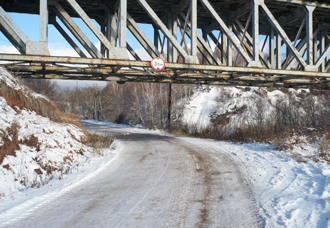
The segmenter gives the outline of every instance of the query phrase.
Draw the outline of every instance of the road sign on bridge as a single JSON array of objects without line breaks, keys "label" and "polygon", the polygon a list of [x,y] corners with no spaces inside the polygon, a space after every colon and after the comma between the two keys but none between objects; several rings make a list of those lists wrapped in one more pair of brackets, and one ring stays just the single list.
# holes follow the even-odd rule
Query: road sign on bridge
[{"label": "road sign on bridge", "polygon": [[[328,33],[330,29],[330,4],[322,1],[282,0],[162,0],[48,0],[28,1],[0,0],[0,30],[17,49],[21,55],[0,54],[0,59],[6,68],[15,72],[22,77],[33,78],[51,78],[93,80],[135,81],[254,86],[311,88],[320,89],[329,89],[330,75],[330,39]],[[78,54],[80,58],[50,56],[48,46],[48,25],[53,25]],[[31,41],[11,18],[9,12],[28,14],[36,14],[40,15],[39,32],[39,41]],[[81,18],[102,44],[100,50],[92,43],[86,32],[75,23],[74,17]],[[148,59],[143,59],[127,40],[127,33],[132,34],[149,55]],[[150,60],[158,57],[166,60],[166,68],[160,71],[150,66]],[[141,29],[141,24],[152,24],[153,31],[145,32]]]},{"label": "road sign on bridge", "polygon": [[152,59],[151,62],[151,66],[154,70],[159,71],[161,71],[165,69],[165,62],[162,58],[158,57],[156,57]]}]

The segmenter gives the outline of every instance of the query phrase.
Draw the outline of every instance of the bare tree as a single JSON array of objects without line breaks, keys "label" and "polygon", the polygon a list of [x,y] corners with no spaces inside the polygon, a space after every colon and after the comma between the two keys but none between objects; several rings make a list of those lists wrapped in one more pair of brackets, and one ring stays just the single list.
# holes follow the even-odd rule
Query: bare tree
[{"label": "bare tree", "polygon": [[25,85],[32,89],[32,90],[36,92],[44,95],[48,97],[52,100],[54,101],[57,100],[57,97],[59,89],[58,83],[52,80],[44,79],[22,79],[21,82]]}]

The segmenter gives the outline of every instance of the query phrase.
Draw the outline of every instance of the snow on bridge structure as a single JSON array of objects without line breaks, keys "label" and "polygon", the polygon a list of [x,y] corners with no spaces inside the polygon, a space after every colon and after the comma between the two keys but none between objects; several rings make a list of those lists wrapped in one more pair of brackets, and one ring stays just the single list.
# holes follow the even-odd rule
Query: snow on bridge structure
[{"label": "snow on bridge structure", "polygon": [[[330,89],[330,39],[329,35],[330,25],[330,4],[325,1],[285,0],[0,0],[0,30],[17,49],[21,54],[0,54],[1,64],[22,77],[33,78],[96,80],[178,83],[230,85]],[[81,57],[50,56],[48,45],[48,25],[53,25]],[[39,29],[39,41],[31,41],[10,17],[9,12],[28,14],[38,14],[40,18]],[[149,58],[162,57],[167,62],[164,70],[156,71],[151,68],[149,60],[143,59],[128,42],[127,37],[128,32],[132,34],[149,55]],[[100,50],[93,44],[83,29],[76,24],[73,18],[81,18],[102,44]],[[149,24],[152,30],[142,31],[141,24]]]}]

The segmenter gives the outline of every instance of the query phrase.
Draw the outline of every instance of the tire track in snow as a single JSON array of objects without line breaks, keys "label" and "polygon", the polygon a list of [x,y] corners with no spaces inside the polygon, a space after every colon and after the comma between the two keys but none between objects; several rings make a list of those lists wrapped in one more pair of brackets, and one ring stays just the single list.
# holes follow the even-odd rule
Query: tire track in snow
[{"label": "tire track in snow", "polygon": [[195,178],[194,171],[194,160],[188,155],[186,151],[182,150],[181,146],[173,144],[172,140],[164,140],[169,144],[174,145],[177,152],[176,157],[180,162],[177,168],[180,173],[180,178],[175,179],[176,183],[171,192],[170,196],[169,203],[166,208],[166,212],[161,225],[160,228],[175,227],[193,227],[194,222],[197,218],[192,218],[187,222],[188,210],[195,210],[196,205],[190,202],[194,199],[193,184]]},{"label": "tire track in snow", "polygon": [[[196,171],[200,173],[200,177],[203,183],[203,197],[200,201],[202,205],[199,216],[200,219],[196,226],[201,227],[225,227],[229,226],[238,227],[264,227],[264,222],[259,212],[259,206],[254,196],[254,193],[246,176],[241,173],[239,167],[244,164],[239,161],[240,165],[226,153],[210,153],[214,148],[199,148],[198,145],[188,145],[184,142],[175,139],[174,143],[186,149],[195,160],[196,157],[197,163],[200,168]],[[235,220],[231,219],[235,216]]]}]

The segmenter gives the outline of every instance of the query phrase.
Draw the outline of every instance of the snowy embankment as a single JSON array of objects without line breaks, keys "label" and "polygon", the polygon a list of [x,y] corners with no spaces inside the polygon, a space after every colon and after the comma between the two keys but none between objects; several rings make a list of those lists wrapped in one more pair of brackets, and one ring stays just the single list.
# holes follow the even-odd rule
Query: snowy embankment
[{"label": "snowy embankment", "polygon": [[[298,159],[302,161],[313,160],[325,160],[319,156],[322,140],[326,135],[320,133],[319,128],[306,127],[302,127],[295,129],[294,126],[299,126],[298,118],[306,115],[311,112],[308,108],[304,107],[303,100],[310,100],[314,105],[313,109],[314,114],[313,118],[317,118],[320,123],[324,117],[328,115],[323,109],[327,109],[327,104],[319,102],[325,97],[316,95],[312,95],[311,91],[306,89],[288,89],[283,91],[276,89],[271,89],[252,87],[231,87],[211,86],[207,88],[197,88],[194,94],[185,106],[181,121],[189,126],[205,128],[215,125],[224,131],[231,131],[246,126],[265,126],[278,118],[292,116],[296,116],[297,123],[289,125],[292,127],[291,131],[285,132],[275,140],[271,139],[266,141],[278,146]],[[288,113],[289,108],[295,111],[289,112]],[[282,111],[281,115],[277,114]],[[306,98],[310,93],[310,97]],[[252,138],[250,141],[254,142]],[[287,113],[283,114],[286,110]]]},{"label": "snowy embankment", "polygon": [[330,227],[330,165],[325,163],[307,162],[298,162],[288,154],[276,150],[269,145],[265,144],[237,144],[213,140],[189,138],[182,138],[186,141],[197,144],[207,150],[229,153],[241,159],[246,166],[246,171],[251,178],[251,182],[255,192],[255,195],[261,209],[261,213],[265,221],[266,227],[273,228],[271,227],[321,228]]},{"label": "snowy embankment", "polygon": [[25,108],[24,104],[28,102],[49,113],[52,106],[50,101],[45,97],[39,94],[34,93],[25,86],[21,85],[19,81],[2,68],[0,68],[0,84],[1,88],[0,99],[0,183],[0,203],[4,203],[20,194],[25,194],[26,190],[32,187],[40,187],[52,180],[59,180],[83,163],[87,162],[91,155],[92,149],[83,143],[86,136],[82,129],[72,124],[64,123],[65,121],[56,122],[47,117],[42,116],[33,110]]}]

